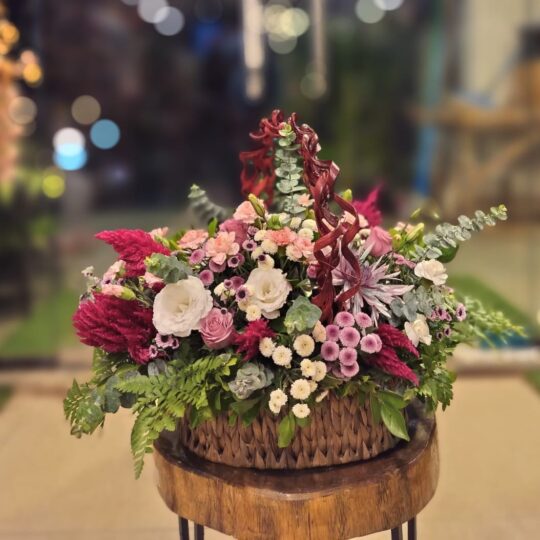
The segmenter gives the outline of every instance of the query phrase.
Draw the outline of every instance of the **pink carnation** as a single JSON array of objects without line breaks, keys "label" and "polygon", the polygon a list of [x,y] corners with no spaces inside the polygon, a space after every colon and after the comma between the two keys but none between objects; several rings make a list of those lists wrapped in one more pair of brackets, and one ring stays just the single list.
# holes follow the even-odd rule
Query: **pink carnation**
[{"label": "pink carnation", "polygon": [[265,236],[279,246],[286,246],[291,244],[295,241],[297,237],[296,233],[288,227],[278,230],[269,230]]},{"label": "pink carnation", "polygon": [[207,254],[215,264],[220,265],[224,264],[228,256],[236,255],[239,252],[240,246],[235,240],[235,232],[219,232],[215,237],[208,240],[206,244],[206,250]]},{"label": "pink carnation", "polygon": [[206,346],[212,349],[220,349],[229,346],[234,339],[235,335],[233,321],[233,314],[224,309],[212,308],[208,315],[200,321],[200,333]]},{"label": "pink carnation", "polygon": [[197,249],[205,242],[208,237],[208,232],[202,229],[196,229],[187,231],[180,239],[179,242],[179,246],[184,249]]},{"label": "pink carnation", "polygon": [[376,257],[382,256],[391,251],[392,247],[392,238],[390,234],[385,230],[380,227],[376,226],[371,229],[370,234],[367,239],[365,244],[365,248],[371,248],[370,254]]},{"label": "pink carnation", "polygon": [[231,232],[235,233],[235,241],[239,244],[243,244],[247,240],[248,236],[248,225],[242,221],[235,219],[228,219],[219,226],[219,231],[227,232]]},{"label": "pink carnation", "polygon": [[114,296],[118,298],[120,298],[124,293],[124,287],[120,285],[110,284],[105,284],[101,286],[101,293],[108,296]]},{"label": "pink carnation", "polygon": [[248,201],[245,201],[239,205],[233,214],[233,218],[247,224],[253,224],[258,217],[258,216],[252,204]]},{"label": "pink carnation", "polygon": [[191,254],[189,258],[189,264],[192,265],[196,265],[201,263],[204,259],[206,255],[204,250],[202,249],[195,249]]}]

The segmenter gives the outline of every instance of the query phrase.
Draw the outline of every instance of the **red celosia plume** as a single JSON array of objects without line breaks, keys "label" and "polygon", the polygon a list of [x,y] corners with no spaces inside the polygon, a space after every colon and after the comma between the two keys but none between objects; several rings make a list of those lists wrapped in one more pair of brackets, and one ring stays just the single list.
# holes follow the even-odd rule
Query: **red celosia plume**
[{"label": "red celosia plume", "polygon": [[377,201],[381,188],[381,185],[372,190],[368,195],[366,199],[360,200],[353,200],[352,205],[358,214],[361,214],[367,221],[370,227],[379,226],[382,222],[382,214],[377,205]]},{"label": "red celosia plume", "polygon": [[383,323],[379,325],[377,332],[383,344],[395,348],[400,348],[405,350],[413,355],[417,358],[419,357],[419,353],[410,340],[403,332],[391,325]]},{"label": "red celosia plume", "polygon": [[170,250],[154,240],[150,234],[142,230],[132,229],[120,229],[112,231],[104,231],[97,234],[96,238],[102,240],[113,247],[118,254],[120,259],[126,262],[126,277],[135,277],[143,275],[146,270],[144,262],[147,257],[155,253],[170,255]]},{"label": "red celosia plume", "polygon": [[250,360],[258,354],[259,350],[259,343],[262,338],[267,337],[273,337],[277,334],[268,326],[268,322],[264,319],[259,319],[248,324],[244,332],[236,335],[234,342],[237,348],[237,352],[243,355],[243,358],[246,362]]},{"label": "red celosia plume", "polygon": [[73,317],[74,327],[82,343],[94,347],[98,347],[109,353],[128,352],[136,362],[143,363],[149,360],[148,347],[150,340],[155,336],[156,332],[152,322],[152,309],[145,307],[136,301],[130,301],[102,294],[95,294],[93,299],[82,301]]}]

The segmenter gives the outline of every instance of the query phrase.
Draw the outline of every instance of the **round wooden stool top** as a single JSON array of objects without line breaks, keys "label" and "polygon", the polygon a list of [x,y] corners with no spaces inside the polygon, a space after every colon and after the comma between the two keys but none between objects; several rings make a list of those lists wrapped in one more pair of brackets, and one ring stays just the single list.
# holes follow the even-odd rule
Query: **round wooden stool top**
[{"label": "round wooden stool top", "polygon": [[160,438],[155,444],[155,458],[158,475],[158,489],[167,506],[178,515],[242,540],[343,540],[397,527],[417,515],[433,496],[437,485],[439,468],[435,418],[423,416],[419,406],[409,408],[411,442],[400,444],[392,450],[371,460],[333,467],[292,471],[266,471],[236,468],[212,463],[184,453],[165,438]]}]

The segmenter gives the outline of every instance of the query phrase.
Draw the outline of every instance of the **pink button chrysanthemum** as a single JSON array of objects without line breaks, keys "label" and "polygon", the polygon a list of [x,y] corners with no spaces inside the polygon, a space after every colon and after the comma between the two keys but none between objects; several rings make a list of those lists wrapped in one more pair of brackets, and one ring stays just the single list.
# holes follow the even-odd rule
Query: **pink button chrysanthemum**
[{"label": "pink button chrysanthemum", "polygon": [[348,365],[340,364],[340,370],[342,374],[346,377],[352,377],[356,375],[359,371],[359,366],[357,362],[356,361],[350,365]]},{"label": "pink button chrysanthemum", "polygon": [[349,366],[356,363],[357,357],[357,351],[350,347],[346,347],[339,352],[339,361],[342,366]]},{"label": "pink button chrysanthemum", "polygon": [[350,347],[354,348],[357,347],[361,337],[357,329],[350,327],[345,327],[340,331],[339,336],[341,343],[346,347]]},{"label": "pink button chrysanthemum", "polygon": [[340,330],[338,326],[333,324],[332,324],[325,326],[326,335],[326,339],[329,341],[335,341],[337,342],[339,338]]},{"label": "pink button chrysanthemum", "polygon": [[337,343],[333,341],[327,341],[322,344],[321,349],[321,355],[324,360],[332,362],[337,360],[339,355],[340,349]]},{"label": "pink button chrysanthemum", "polygon": [[382,347],[382,342],[380,338],[377,334],[368,334],[361,339],[360,344],[361,350],[367,353],[371,354],[376,353],[380,351]]},{"label": "pink button chrysanthemum", "polygon": [[344,311],[342,311],[336,314],[334,322],[341,327],[349,327],[354,325],[355,321],[354,317],[351,313]]},{"label": "pink button chrysanthemum", "polygon": [[373,323],[371,317],[365,313],[361,312],[358,312],[355,317],[357,325],[362,328],[367,328],[373,325]]}]

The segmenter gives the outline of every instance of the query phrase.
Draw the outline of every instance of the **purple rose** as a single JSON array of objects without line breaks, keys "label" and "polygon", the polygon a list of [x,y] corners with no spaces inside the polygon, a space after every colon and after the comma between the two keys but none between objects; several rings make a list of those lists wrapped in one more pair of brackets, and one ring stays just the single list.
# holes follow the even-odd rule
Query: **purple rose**
[{"label": "purple rose", "polygon": [[248,234],[248,225],[241,221],[234,219],[228,219],[219,226],[219,230],[223,232],[235,232],[235,242],[241,245],[247,240]]},{"label": "purple rose", "polygon": [[226,347],[232,343],[234,337],[233,314],[224,309],[212,308],[207,316],[200,321],[200,327],[199,331],[206,346],[211,349],[220,349]]}]

